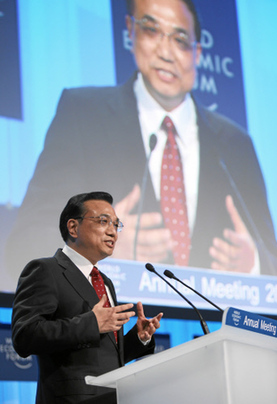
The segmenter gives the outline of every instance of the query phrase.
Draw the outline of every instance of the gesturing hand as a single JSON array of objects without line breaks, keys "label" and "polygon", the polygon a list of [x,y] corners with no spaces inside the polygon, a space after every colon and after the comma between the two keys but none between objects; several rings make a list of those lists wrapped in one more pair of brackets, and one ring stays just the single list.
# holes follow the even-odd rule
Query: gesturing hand
[{"label": "gesturing hand", "polygon": [[146,319],[144,313],[143,306],[141,302],[137,302],[137,310],[138,316],[137,325],[138,335],[141,341],[145,342],[151,339],[153,335],[160,326],[160,321],[164,313],[160,313],[156,316],[151,319]]},{"label": "gesturing hand", "polygon": [[129,321],[129,319],[135,315],[135,311],[125,311],[130,309],[134,306],[132,303],[126,304],[121,305],[113,307],[103,307],[107,300],[107,296],[103,295],[100,301],[96,304],[92,310],[96,317],[98,325],[99,331],[101,333],[105,333],[113,331],[118,331],[123,325]]},{"label": "gesturing hand", "polygon": [[255,253],[256,249],[255,244],[237,210],[234,204],[232,197],[229,194],[226,198],[226,208],[234,226],[234,230],[229,229],[225,229],[223,233],[225,240],[216,237],[213,241],[213,245],[209,250],[210,256],[216,260],[211,263],[211,269],[227,271],[244,272],[250,272],[254,265],[255,259]]},{"label": "gesturing hand", "polygon": [[[136,259],[139,261],[146,261],[161,262],[165,261],[172,247],[172,242],[169,230],[165,228],[156,228],[162,224],[162,215],[158,212],[151,212],[149,213],[143,213],[140,218],[140,227],[138,235],[136,250]],[[128,259],[134,259],[134,242],[136,230],[137,218],[137,214],[131,214],[131,211],[135,208],[139,201],[141,195],[139,186],[135,185],[133,189],[125,198],[115,205],[115,211],[124,224],[124,229],[118,238],[116,248],[113,254],[113,258]]]}]

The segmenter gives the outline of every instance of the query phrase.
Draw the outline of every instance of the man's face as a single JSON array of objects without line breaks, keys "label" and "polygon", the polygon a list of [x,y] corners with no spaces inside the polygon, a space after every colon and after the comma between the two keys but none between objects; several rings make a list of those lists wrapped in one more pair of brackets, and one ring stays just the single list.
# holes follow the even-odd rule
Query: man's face
[{"label": "man's face", "polygon": [[[138,24],[127,15],[126,20],[129,35],[133,42],[133,52],[138,69],[142,73],[145,84],[149,92],[165,109],[169,111],[177,107],[184,99],[187,92],[190,92],[194,84],[196,73],[196,67],[200,57],[201,51],[200,44],[196,44],[189,50],[183,50],[178,47],[172,37],[161,35],[153,39],[142,30],[139,22]],[[133,16],[135,20],[140,20],[145,18],[158,24],[162,32],[168,34],[175,32],[181,32],[188,36],[190,42],[196,41],[195,37],[193,16],[183,1],[179,0],[135,0],[135,8]]]},{"label": "man's face", "polygon": [[68,244],[79,253],[88,259],[94,264],[112,254],[118,237],[118,233],[113,224],[109,225],[110,224],[105,225],[101,224],[100,219],[91,217],[97,217],[103,215],[107,217],[109,223],[109,218],[115,223],[118,219],[114,210],[108,202],[101,200],[93,200],[84,202],[85,212],[83,215],[83,220],[71,219],[68,222],[68,229],[69,233],[75,242]]}]

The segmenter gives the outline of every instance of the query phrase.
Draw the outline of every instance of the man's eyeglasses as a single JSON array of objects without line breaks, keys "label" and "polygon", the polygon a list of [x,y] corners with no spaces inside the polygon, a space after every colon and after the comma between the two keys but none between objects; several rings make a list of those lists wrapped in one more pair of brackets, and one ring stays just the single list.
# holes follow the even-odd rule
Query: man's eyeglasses
[{"label": "man's eyeglasses", "polygon": [[113,225],[117,232],[121,232],[124,226],[122,222],[118,220],[114,221],[113,222],[111,218],[109,215],[101,214],[103,215],[96,216],[80,217],[82,216],[75,218],[78,219],[84,220],[87,219],[98,219],[99,222],[101,226],[106,227]]},{"label": "man's eyeglasses", "polygon": [[145,17],[141,19],[136,19],[133,17],[131,17],[132,21],[139,26],[141,34],[148,39],[156,42],[161,39],[165,36],[170,40],[173,47],[178,50],[185,51],[192,51],[197,43],[197,41],[190,41],[189,37],[187,33],[180,30],[172,31],[174,32],[168,33],[164,32],[159,25],[159,23],[154,20]]}]

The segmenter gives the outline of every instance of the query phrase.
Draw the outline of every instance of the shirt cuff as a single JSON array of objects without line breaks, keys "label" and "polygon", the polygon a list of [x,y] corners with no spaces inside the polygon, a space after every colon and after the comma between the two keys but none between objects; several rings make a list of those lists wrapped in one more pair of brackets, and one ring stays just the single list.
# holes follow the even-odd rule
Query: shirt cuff
[{"label": "shirt cuff", "polygon": [[138,338],[140,341],[144,346],[148,345],[151,341],[151,337],[150,339],[146,341],[142,341],[138,334],[137,333],[138,337]]}]

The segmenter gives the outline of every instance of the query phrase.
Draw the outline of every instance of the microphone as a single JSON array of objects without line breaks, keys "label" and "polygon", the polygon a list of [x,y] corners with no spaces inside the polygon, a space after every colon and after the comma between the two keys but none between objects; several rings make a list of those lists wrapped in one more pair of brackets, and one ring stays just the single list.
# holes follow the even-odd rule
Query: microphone
[{"label": "microphone", "polygon": [[190,286],[186,284],[181,280],[176,277],[171,271],[167,270],[165,270],[163,274],[169,278],[174,279],[179,282],[183,285],[191,290],[205,300],[213,306],[218,310],[222,312],[222,313],[225,311],[218,306],[203,295],[199,292]]},{"label": "microphone", "polygon": [[150,137],[149,142],[149,146],[150,150],[146,160],[143,178],[142,181],[141,190],[141,194],[138,207],[137,219],[135,232],[133,252],[133,259],[136,260],[136,253],[137,241],[140,224],[140,220],[142,212],[143,204],[145,197],[146,187],[148,175],[149,161],[152,153],[157,143],[157,137],[153,132]]},{"label": "microphone", "polygon": [[205,334],[211,333],[210,332],[208,326],[206,322],[203,318],[201,314],[197,308],[196,308],[192,302],[191,302],[180,292],[169,282],[165,279],[157,272],[156,271],[153,265],[149,263],[148,262],[145,266],[147,270],[151,272],[156,274],[158,276],[166,283],[178,294],[194,309],[198,316],[199,317],[201,326],[204,333]]},{"label": "microphone", "polygon": [[243,198],[239,190],[224,161],[222,158],[219,158],[219,163],[221,167],[225,173],[234,192],[239,201],[242,208],[247,218],[249,223],[252,228],[254,235],[257,241],[257,243],[261,248],[264,253],[268,266],[271,270],[272,274],[275,273],[275,269],[268,255],[268,253],[265,244],[255,223],[250,213],[248,208],[245,203]]}]

